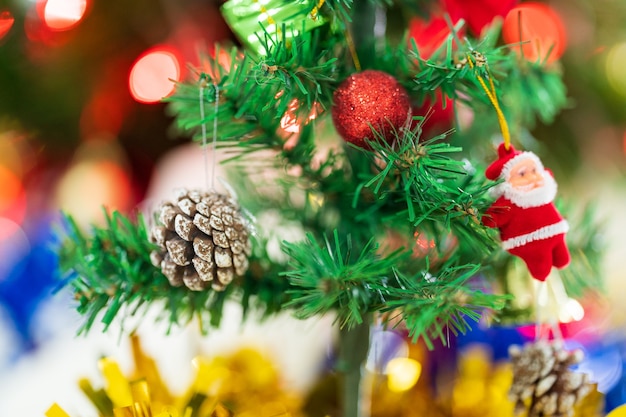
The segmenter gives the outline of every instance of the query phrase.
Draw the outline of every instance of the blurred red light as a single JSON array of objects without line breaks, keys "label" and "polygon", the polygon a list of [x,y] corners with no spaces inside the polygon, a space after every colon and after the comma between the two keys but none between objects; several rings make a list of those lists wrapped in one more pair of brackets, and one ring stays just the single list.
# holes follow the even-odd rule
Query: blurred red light
[{"label": "blurred red light", "polygon": [[59,46],[65,43],[70,39],[67,35],[69,33],[63,31],[53,30],[45,23],[44,18],[45,1],[40,1],[28,10],[24,20],[24,29],[26,36],[31,42],[27,46],[27,53],[32,60],[45,59],[49,54],[50,49],[42,46]]},{"label": "blurred red light", "polygon": [[43,19],[48,27],[52,30],[61,31],[68,30],[76,26],[84,16],[87,8],[87,0],[47,0],[44,8]]},{"label": "blurred red light", "polygon": [[160,46],[151,49],[143,53],[135,62],[132,67],[129,78],[129,86],[131,94],[136,101],[143,103],[154,103],[159,101],[173,92],[175,86],[173,81],[179,81],[181,74],[180,65],[175,51],[171,48]]},{"label": "blurred red light", "polygon": [[0,188],[0,217],[5,217],[19,224],[23,221],[26,210],[26,194],[22,182],[19,177],[10,170],[5,167],[0,165],[0,184],[3,184]]},{"label": "blurred red light", "polygon": [[15,20],[11,13],[10,12],[5,10],[5,11],[0,12],[0,39],[1,39],[8,33],[12,26]]},{"label": "blurred red light", "polygon": [[446,21],[443,17],[434,17],[429,20],[418,18],[412,18],[409,24],[409,34],[408,45],[411,50],[413,49],[412,41],[415,41],[421,58],[427,59],[431,58],[432,54],[437,51],[451,33],[450,29]]},{"label": "blurred red light", "polygon": [[514,46],[513,49],[523,54],[528,61],[534,62],[540,60],[546,60],[549,64],[559,59],[565,51],[567,40],[564,24],[558,14],[551,8],[545,4],[529,2],[521,4],[508,13],[503,23],[502,34],[505,42],[512,44],[523,42],[522,46]]},{"label": "blurred red light", "polygon": [[89,100],[83,109],[80,122],[83,138],[87,139],[94,135],[101,137],[103,133],[109,134],[113,137],[117,135],[121,129],[123,122],[127,104],[119,94],[114,90],[104,91],[106,90],[100,90]]}]

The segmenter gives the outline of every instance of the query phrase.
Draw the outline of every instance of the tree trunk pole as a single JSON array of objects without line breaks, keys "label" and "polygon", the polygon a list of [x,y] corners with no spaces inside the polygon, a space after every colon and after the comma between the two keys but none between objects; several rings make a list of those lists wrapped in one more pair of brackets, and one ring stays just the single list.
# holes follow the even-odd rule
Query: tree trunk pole
[{"label": "tree trunk pole", "polygon": [[[371,314],[365,313],[363,317],[363,323],[351,329],[344,328],[339,331],[339,358],[337,366],[340,376],[340,396],[343,412],[342,417],[369,417],[371,413],[371,388],[368,382],[364,381],[365,365],[369,349],[370,337]],[[367,68],[376,58],[376,48],[377,34],[374,27],[384,28],[385,22],[376,22],[381,19],[377,4],[369,0],[354,0],[351,30],[352,36],[360,64],[363,68]]]},{"label": "tree trunk pole", "polygon": [[365,317],[364,322],[356,327],[349,330],[346,328],[340,329],[339,340],[339,360],[337,366],[340,373],[341,401],[343,412],[342,417],[370,417],[371,399],[370,387],[363,381],[363,377],[365,370],[365,362],[367,358],[369,347],[370,323],[370,315]]}]

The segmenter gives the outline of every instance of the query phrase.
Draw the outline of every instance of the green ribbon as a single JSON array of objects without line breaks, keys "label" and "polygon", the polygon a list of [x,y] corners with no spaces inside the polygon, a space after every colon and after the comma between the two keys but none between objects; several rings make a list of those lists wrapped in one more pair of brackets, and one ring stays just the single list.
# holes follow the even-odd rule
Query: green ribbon
[{"label": "green ribbon", "polygon": [[[326,19],[317,12],[315,18],[310,15],[317,3],[311,0],[230,0],[221,7],[222,13],[228,25],[245,47],[263,55],[267,53],[259,37],[263,40],[266,32],[273,37],[291,39],[298,35],[302,29],[307,32],[326,23]],[[285,28],[285,33],[283,33],[283,24]]]}]

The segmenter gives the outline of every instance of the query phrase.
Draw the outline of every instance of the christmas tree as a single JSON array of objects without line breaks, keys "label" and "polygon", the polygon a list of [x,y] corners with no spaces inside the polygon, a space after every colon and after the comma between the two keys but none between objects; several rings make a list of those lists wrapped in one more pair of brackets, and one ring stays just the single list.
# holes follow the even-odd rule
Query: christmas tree
[{"label": "christmas tree", "polygon": [[[220,10],[242,44],[236,47],[217,46],[204,54],[202,65],[166,99],[178,125],[207,151],[206,190],[180,190],[173,199],[135,218],[116,212],[106,214],[107,224],[84,231],[67,215],[67,237],[60,249],[61,266],[85,319],[81,331],[88,331],[98,319],[107,328],[119,314],[137,315],[148,305],[161,306],[163,319],[176,326],[197,319],[205,333],[220,325],[226,300],[236,300],[246,311],[259,310],[266,316],[288,310],[300,319],[332,314],[339,333],[336,368],[342,375],[342,416],[350,417],[369,415],[362,379],[371,325],[404,326],[413,342],[421,341],[430,348],[470,329],[470,321],[521,322],[536,318],[534,306],[518,306],[514,287],[522,283],[563,281],[571,295],[598,286],[590,244],[594,230],[588,217],[568,218],[572,233],[568,234],[569,254],[557,254],[542,245],[529,256],[502,251],[499,240],[508,241],[495,213],[489,211],[502,184],[507,161],[522,161],[517,148],[542,149],[529,132],[539,123],[549,123],[568,104],[558,60],[563,48],[558,38],[525,33],[524,21],[543,8],[513,10],[515,1],[494,5],[489,2],[366,1],[362,0],[281,1],[229,0]],[[217,192],[213,165],[217,151],[227,154],[228,193]],[[543,229],[543,222],[538,237],[527,237],[512,250],[564,236],[566,228]],[[303,237],[289,240],[280,231],[296,225]],[[410,31],[396,30],[395,20],[411,18]],[[496,173],[492,163],[498,147],[500,166]],[[536,254],[548,264],[535,268]],[[541,162],[532,158],[534,166],[544,172]],[[560,217],[550,226],[567,224]],[[271,249],[278,239],[281,252]],[[584,393],[572,394],[577,401]]]}]

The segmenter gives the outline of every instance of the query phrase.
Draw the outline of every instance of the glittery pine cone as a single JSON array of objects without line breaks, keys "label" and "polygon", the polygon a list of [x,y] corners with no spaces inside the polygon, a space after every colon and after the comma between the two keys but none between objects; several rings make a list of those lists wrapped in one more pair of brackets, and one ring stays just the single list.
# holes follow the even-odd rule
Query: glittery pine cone
[{"label": "glittery pine cone", "polygon": [[161,204],[157,211],[158,224],[151,228],[151,240],[160,247],[151,253],[152,263],[160,268],[172,286],[186,285],[190,290],[199,291],[212,286],[213,290],[221,291],[237,276],[243,275],[248,268],[248,257],[251,253],[251,248],[248,228],[236,202],[228,196],[214,192],[205,192],[182,190],[174,203],[168,202]]},{"label": "glittery pine cone", "polygon": [[516,403],[516,414],[528,411],[527,417],[559,417],[574,416],[574,406],[592,390],[586,374],[572,371],[569,367],[582,361],[582,355],[580,351],[568,352],[557,344],[553,344],[543,341],[528,343],[522,348],[513,345],[509,351],[513,367],[513,381],[509,394],[510,399]]}]

